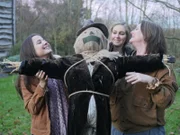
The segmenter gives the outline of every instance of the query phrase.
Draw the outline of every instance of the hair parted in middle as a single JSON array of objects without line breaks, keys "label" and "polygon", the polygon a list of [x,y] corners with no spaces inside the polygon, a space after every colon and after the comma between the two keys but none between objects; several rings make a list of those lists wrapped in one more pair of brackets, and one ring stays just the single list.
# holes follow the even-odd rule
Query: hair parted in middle
[{"label": "hair parted in middle", "polygon": [[129,41],[129,40],[131,37],[130,33],[131,29],[129,25],[128,25],[124,22],[119,22],[115,23],[111,26],[110,31],[111,34],[112,32],[114,27],[118,25],[120,25],[124,27],[125,28],[126,38],[125,42],[124,42],[123,46],[127,44]]}]

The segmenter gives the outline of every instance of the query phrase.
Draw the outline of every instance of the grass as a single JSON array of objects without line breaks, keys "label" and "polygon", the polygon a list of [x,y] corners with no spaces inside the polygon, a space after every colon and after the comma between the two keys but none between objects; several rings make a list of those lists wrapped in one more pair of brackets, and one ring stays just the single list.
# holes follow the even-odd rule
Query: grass
[{"label": "grass", "polygon": [[[30,125],[31,119],[30,121],[30,116],[26,111],[24,108],[23,102],[17,94],[14,87],[14,83],[16,79],[16,76],[12,75],[14,76],[4,77],[6,78],[0,78],[0,126],[0,135],[30,135]],[[166,135],[171,135],[169,134],[178,135],[180,134],[180,91],[179,89],[176,95],[176,99],[172,106],[166,110],[166,125],[165,127],[166,131]],[[177,80],[180,85],[180,74],[177,74]]]},{"label": "grass", "polygon": [[30,133],[30,118],[29,114],[25,111],[24,107],[23,102],[17,94],[14,87],[14,81],[16,80],[16,76],[8,76],[10,77],[2,78],[0,80],[0,120],[0,135],[29,135]]},{"label": "grass", "polygon": [[177,92],[175,101],[171,107],[166,110],[166,127],[165,125],[166,130],[166,134],[168,135],[172,134],[170,135],[180,135],[180,90],[177,91],[179,92]]},{"label": "grass", "polygon": [[[174,102],[171,106],[171,107],[166,110],[166,127],[165,125],[166,130],[166,134],[168,135],[172,134],[170,135],[180,135],[180,89],[176,93],[176,97]],[[180,72],[176,72],[176,76],[177,82],[179,86],[179,89],[180,87]]]}]

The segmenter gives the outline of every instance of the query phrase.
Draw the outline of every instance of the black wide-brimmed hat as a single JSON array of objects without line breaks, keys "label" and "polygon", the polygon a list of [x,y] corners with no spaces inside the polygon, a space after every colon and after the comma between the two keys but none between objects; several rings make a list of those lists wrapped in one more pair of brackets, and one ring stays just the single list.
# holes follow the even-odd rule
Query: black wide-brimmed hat
[{"label": "black wide-brimmed hat", "polygon": [[109,35],[107,27],[103,24],[101,23],[95,23],[91,20],[87,20],[81,29],[77,31],[76,37],[77,36],[79,36],[82,32],[91,27],[94,27],[100,29],[102,31],[106,38],[108,38],[108,34]]}]

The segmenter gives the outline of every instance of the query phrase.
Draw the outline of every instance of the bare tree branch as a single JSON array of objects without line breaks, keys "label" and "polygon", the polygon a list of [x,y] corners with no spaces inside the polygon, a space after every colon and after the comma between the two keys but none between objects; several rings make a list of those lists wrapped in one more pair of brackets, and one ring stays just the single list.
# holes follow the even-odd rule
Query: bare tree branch
[{"label": "bare tree branch", "polygon": [[95,14],[95,18],[97,18],[98,14],[98,13],[100,9],[104,4],[106,2],[102,2],[99,6]]},{"label": "bare tree branch", "polygon": [[37,19],[39,18],[39,13],[38,16],[37,16],[30,22],[30,26],[32,26]]},{"label": "bare tree branch", "polygon": [[179,5],[180,4],[180,0],[178,0]]},{"label": "bare tree branch", "polygon": [[165,36],[166,39],[179,40],[180,40],[180,38],[174,37],[167,37]]},{"label": "bare tree branch", "polygon": [[[176,7],[173,5],[167,2],[166,2],[159,0],[152,0],[152,2],[155,2],[160,3],[171,9],[176,10],[174,11],[180,12],[180,8]],[[180,0],[178,0],[179,5],[180,4]]]},{"label": "bare tree branch", "polygon": [[145,11],[139,7],[137,6],[129,0],[127,0],[128,2],[136,8],[143,12],[144,16],[147,17],[150,21],[154,21],[147,15],[146,15]]}]

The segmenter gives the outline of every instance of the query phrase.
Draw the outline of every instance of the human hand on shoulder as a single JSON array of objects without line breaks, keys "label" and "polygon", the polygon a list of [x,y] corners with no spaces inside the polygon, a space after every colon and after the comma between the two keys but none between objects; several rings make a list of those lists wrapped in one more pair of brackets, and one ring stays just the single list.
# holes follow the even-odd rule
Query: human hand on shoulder
[{"label": "human hand on shoulder", "polygon": [[44,72],[41,70],[42,71],[38,71],[35,76],[39,79],[40,82],[39,83],[40,87],[45,88],[47,84],[47,82],[48,76],[44,74],[46,73]]}]

